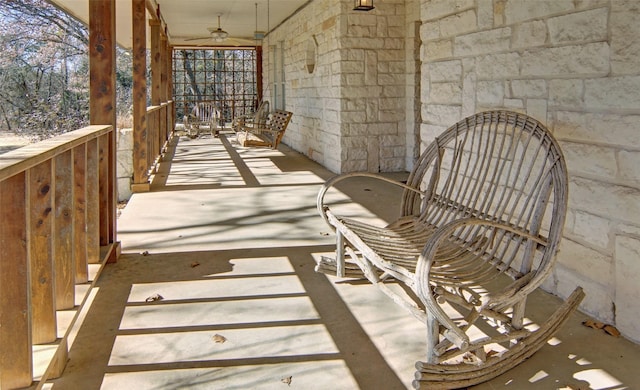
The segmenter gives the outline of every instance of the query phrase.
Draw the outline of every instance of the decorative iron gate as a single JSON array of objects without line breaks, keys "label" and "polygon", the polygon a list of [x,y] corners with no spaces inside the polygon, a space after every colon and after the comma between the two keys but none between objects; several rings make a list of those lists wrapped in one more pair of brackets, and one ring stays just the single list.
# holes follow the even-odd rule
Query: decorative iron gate
[{"label": "decorative iron gate", "polygon": [[199,102],[212,102],[219,107],[225,122],[230,122],[235,116],[248,114],[254,111],[258,102],[256,49],[173,49],[173,93],[176,110],[176,121],[181,123],[183,117]]}]

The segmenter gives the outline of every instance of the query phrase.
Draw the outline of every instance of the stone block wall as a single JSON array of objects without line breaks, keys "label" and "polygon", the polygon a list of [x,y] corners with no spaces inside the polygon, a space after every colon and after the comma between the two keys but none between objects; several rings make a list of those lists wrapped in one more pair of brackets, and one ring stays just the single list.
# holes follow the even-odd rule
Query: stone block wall
[{"label": "stone block wall", "polygon": [[614,323],[627,338],[640,342],[640,299],[640,196],[640,2],[619,0],[573,1],[569,0],[420,0],[421,28],[421,139],[423,147],[449,125],[465,116],[487,109],[508,109],[524,112],[547,124],[561,143],[568,164],[570,179],[569,211],[556,271],[544,287],[565,298],[577,284],[584,288],[587,295],[581,309],[605,322]]},{"label": "stone block wall", "polygon": [[119,202],[128,200],[132,196],[131,183],[133,175],[133,129],[118,129],[116,133],[117,153],[116,171],[117,183],[117,198]]},{"label": "stone block wall", "polygon": [[[294,113],[282,142],[322,164],[334,172],[339,172],[341,168],[341,152],[340,137],[341,133],[340,112],[342,104],[339,92],[341,81],[334,71],[340,64],[340,54],[337,38],[340,32],[340,15],[341,9],[334,0],[315,0],[309,4],[268,35],[263,42],[263,81],[265,98],[270,99],[272,95],[274,64],[272,47],[284,48],[284,62],[286,109]],[[313,72],[309,73],[307,65],[311,55],[314,63]],[[310,50],[315,48],[315,53]]]},{"label": "stone block wall", "polygon": [[343,83],[341,94],[343,108],[341,113],[342,131],[341,143],[343,154],[342,172],[362,171],[377,172],[391,172],[404,170],[407,140],[405,135],[406,127],[405,115],[406,79],[405,37],[407,33],[405,15],[405,0],[388,0],[383,2],[376,2],[376,10],[368,12],[353,11],[353,1],[342,2],[345,9],[342,21],[342,33],[339,40],[342,62],[339,70]]},{"label": "stone block wall", "polygon": [[[408,152],[413,157],[418,130],[415,109],[407,110],[407,104],[414,106],[417,93],[414,69],[418,59],[416,23],[419,17],[418,0],[388,0],[376,3],[376,9],[369,12],[353,11],[353,0],[315,0],[269,34],[263,43],[265,58],[263,72],[265,91],[264,96],[271,96],[274,61],[269,47],[284,47],[284,54],[286,109],[294,113],[283,142],[337,173],[354,171],[389,172],[405,170]],[[315,46],[314,72],[308,70],[309,56]],[[416,12],[406,13],[408,3]],[[407,73],[407,64],[411,65],[411,73]]]}]

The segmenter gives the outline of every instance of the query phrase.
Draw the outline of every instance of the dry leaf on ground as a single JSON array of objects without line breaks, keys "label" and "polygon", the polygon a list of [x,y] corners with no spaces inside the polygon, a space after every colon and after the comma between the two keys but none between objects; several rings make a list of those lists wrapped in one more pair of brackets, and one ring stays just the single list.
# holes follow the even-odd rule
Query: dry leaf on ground
[{"label": "dry leaf on ground", "polygon": [[219,334],[215,334],[212,338],[212,340],[216,343],[223,343],[227,341],[227,338]]},{"label": "dry leaf on ground", "polygon": [[620,336],[620,332],[617,329],[617,328],[611,325],[605,325],[604,328],[603,328],[606,333],[615,337],[619,337]]},{"label": "dry leaf on ground", "polygon": [[289,386],[291,385],[292,380],[292,376],[287,376],[289,377],[283,377],[281,380],[281,381]]},{"label": "dry leaf on ground", "polygon": [[594,329],[602,329],[606,326],[605,325],[604,323],[591,320],[586,320],[582,322],[583,325]]},{"label": "dry leaf on ground", "polygon": [[586,320],[582,322],[583,325],[594,329],[601,329],[605,331],[605,333],[606,333],[615,337],[619,337],[621,334],[617,329],[615,326],[609,324],[605,324],[601,322],[590,320]]},{"label": "dry leaf on ground", "polygon": [[150,302],[162,300],[165,298],[159,294],[155,294],[146,298],[145,302]]}]

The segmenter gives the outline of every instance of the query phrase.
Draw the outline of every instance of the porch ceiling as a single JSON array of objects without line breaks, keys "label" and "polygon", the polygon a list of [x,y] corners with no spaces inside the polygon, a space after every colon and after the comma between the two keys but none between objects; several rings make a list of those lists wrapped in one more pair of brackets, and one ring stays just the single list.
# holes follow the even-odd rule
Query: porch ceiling
[{"label": "porch ceiling", "polygon": [[[170,44],[176,46],[200,46],[251,45],[255,42],[254,37],[254,31],[268,32],[311,0],[147,0],[147,19],[151,18],[150,9],[155,10],[159,4],[163,22],[166,23]],[[130,48],[132,40],[131,0],[116,0],[116,35],[118,43],[125,48]],[[88,6],[89,0],[48,0],[52,3],[87,24],[89,20],[88,13]],[[207,37],[209,33],[207,28],[218,28],[218,15],[220,15],[220,27],[229,33],[230,39],[220,44],[215,43],[209,39],[187,40],[192,38]]]}]

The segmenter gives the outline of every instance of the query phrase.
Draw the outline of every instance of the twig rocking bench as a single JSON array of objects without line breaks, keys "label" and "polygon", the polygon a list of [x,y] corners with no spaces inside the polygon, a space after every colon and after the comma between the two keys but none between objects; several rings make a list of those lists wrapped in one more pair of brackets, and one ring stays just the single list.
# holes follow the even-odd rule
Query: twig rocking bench
[{"label": "twig rocking bench", "polygon": [[[370,173],[353,173],[336,176],[325,183],[318,195],[317,206],[320,214],[336,233],[337,247],[335,260],[323,256],[315,270],[321,272],[364,276],[426,324],[426,360],[416,362],[415,388],[460,388],[487,381],[505,372],[529,357],[545,344],[578,306],[584,296],[580,287],[536,330],[529,329],[524,319],[527,296],[539,286],[551,272],[563,228],[567,206],[567,172],[564,158],[555,139],[541,123],[523,114],[505,111],[492,111],[477,114],[462,120],[445,131],[423,152],[405,184]],[[382,227],[337,215],[325,201],[326,192],[338,182],[358,176],[370,176],[402,187],[399,220]],[[391,283],[402,283],[404,289],[392,288]]]}]

